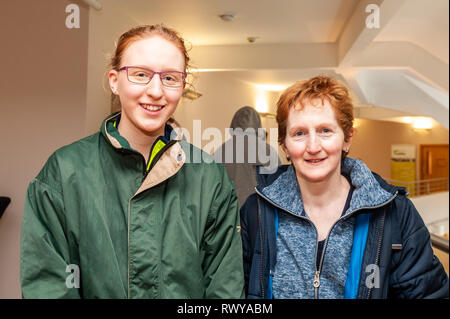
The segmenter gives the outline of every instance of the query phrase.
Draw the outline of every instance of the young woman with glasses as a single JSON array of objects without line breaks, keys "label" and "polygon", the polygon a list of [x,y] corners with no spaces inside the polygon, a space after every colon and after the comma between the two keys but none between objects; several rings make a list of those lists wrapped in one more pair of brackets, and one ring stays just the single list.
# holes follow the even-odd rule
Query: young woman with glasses
[{"label": "young woman with glasses", "polygon": [[181,132],[171,119],[183,92],[189,60],[183,39],[175,31],[161,25],[134,27],[119,38],[108,76],[111,90],[120,100],[121,111],[106,117],[100,128],[100,132],[57,150],[49,159],[40,173],[29,185],[24,213],[21,243],[21,285],[24,298],[239,298],[243,296],[242,246],[239,231],[238,201],[232,184],[222,165],[215,164],[205,153],[193,158],[200,150],[183,140]]}]

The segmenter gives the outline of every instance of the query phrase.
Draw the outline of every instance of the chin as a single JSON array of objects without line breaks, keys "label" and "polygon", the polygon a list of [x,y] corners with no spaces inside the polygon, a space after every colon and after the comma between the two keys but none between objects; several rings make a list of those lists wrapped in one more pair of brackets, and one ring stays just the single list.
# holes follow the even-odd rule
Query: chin
[{"label": "chin", "polygon": [[301,175],[300,178],[310,183],[317,183],[322,182],[326,180],[327,176],[322,176],[324,175],[317,176]]},{"label": "chin", "polygon": [[[298,170],[300,174],[298,174],[299,178],[305,181],[313,183],[317,183],[325,181],[330,178],[333,174],[333,171],[320,169],[321,170],[316,170],[309,168],[303,168],[302,170]],[[306,173],[301,173],[304,172]]]},{"label": "chin", "polygon": [[162,123],[152,123],[150,124],[148,123],[140,125],[140,129],[144,132],[150,134],[152,134],[164,129],[165,125],[165,122],[160,122]]}]

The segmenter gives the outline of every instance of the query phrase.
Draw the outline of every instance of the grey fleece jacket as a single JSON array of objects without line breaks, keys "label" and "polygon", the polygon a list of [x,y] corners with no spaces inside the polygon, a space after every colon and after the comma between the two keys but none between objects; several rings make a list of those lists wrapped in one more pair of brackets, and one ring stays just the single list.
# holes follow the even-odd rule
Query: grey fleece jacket
[{"label": "grey fleece jacket", "polygon": [[[315,227],[304,211],[300,191],[293,165],[286,172],[282,174],[270,185],[262,189],[262,195],[278,207],[278,233],[276,242],[277,248],[277,261],[273,276],[273,298],[305,298],[312,299],[316,296],[313,284],[316,268],[317,232]],[[352,248],[353,238],[353,229],[355,221],[354,212],[364,208],[378,206],[391,200],[393,195],[383,189],[374,178],[371,172],[363,162],[355,159],[347,158],[342,162],[342,173],[350,178],[354,189],[349,207],[331,229],[325,243],[323,260],[320,275],[320,288],[318,292],[318,298],[334,299],[343,297]]]}]

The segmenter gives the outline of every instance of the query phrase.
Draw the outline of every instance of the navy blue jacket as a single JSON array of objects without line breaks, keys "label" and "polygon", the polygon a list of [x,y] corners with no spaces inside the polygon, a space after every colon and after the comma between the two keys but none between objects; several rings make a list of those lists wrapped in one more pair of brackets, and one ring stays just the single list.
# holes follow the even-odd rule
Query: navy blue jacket
[{"label": "navy blue jacket", "polygon": [[[380,207],[360,211],[356,214],[370,213],[366,244],[362,260],[359,284],[357,290],[356,299],[405,298],[448,298],[449,293],[448,278],[441,263],[434,255],[430,242],[430,235],[415,207],[407,197],[404,189],[388,184],[378,174],[372,173],[376,180],[384,190],[396,196],[393,200]],[[262,189],[271,184],[283,173],[288,169],[289,165],[279,166],[278,172],[269,175],[257,174],[258,185],[255,193],[248,197],[241,209],[241,228],[243,243],[245,286],[247,298],[270,298],[271,273],[275,268],[277,252],[276,239],[275,207],[261,195]],[[377,265],[379,270],[378,277],[378,288],[366,284],[375,273],[366,270],[372,265]]]}]

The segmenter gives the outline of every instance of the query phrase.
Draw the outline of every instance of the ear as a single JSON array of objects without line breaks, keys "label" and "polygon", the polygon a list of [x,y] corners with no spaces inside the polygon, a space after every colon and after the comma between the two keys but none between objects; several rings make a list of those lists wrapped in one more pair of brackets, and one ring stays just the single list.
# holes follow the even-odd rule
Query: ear
[{"label": "ear", "polygon": [[280,145],[282,149],[285,153],[287,157],[291,157],[290,156],[287,149],[285,145],[285,143],[284,143],[280,144]]},{"label": "ear", "polygon": [[343,149],[349,149],[351,145],[353,136],[354,135],[354,131],[353,127],[350,131],[350,135],[347,140],[347,141],[344,142]]},{"label": "ear", "polygon": [[108,78],[110,87],[113,94],[118,95],[118,72],[115,70],[110,70],[108,74]]}]

